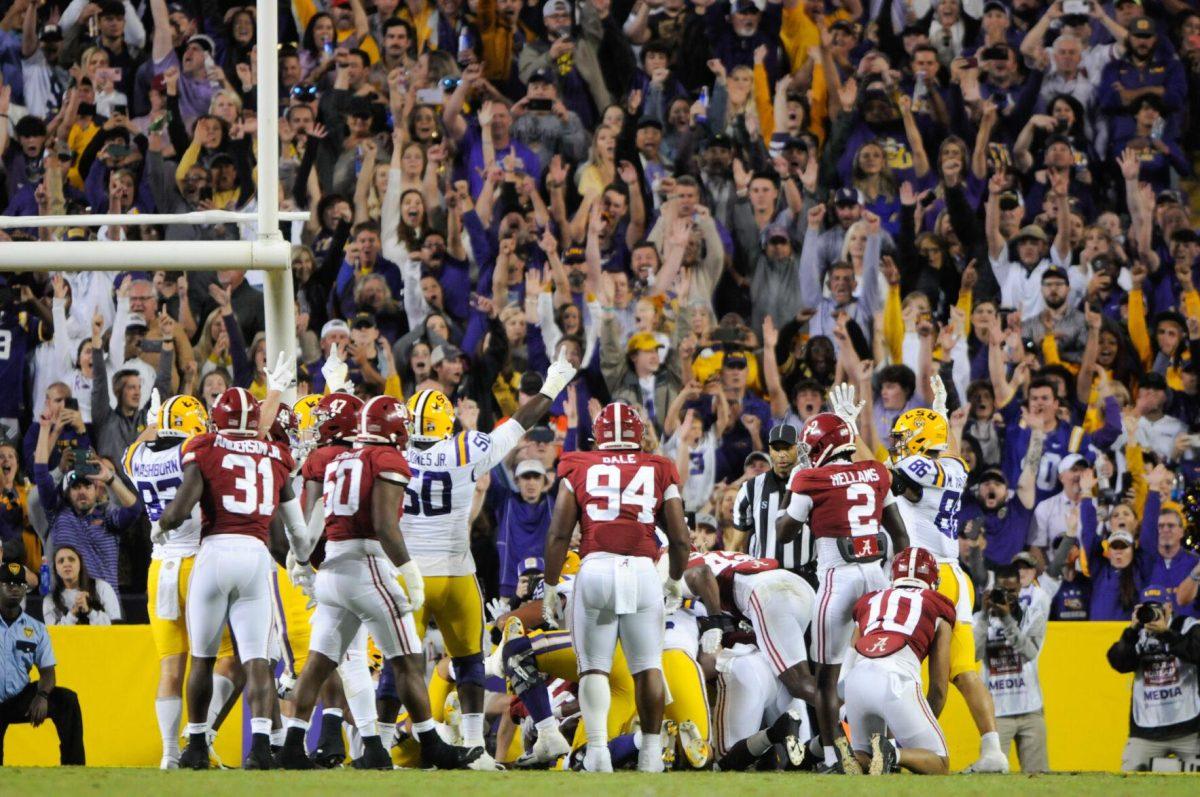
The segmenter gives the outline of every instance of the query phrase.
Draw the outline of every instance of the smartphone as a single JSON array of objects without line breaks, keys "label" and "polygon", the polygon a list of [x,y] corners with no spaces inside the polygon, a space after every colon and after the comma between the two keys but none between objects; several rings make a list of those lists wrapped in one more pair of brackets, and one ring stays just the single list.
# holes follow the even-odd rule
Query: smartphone
[{"label": "smartphone", "polygon": [[323,52],[327,55],[332,55],[334,51],[334,45],[332,41],[326,41],[323,45]]},{"label": "smartphone", "polygon": [[1090,14],[1089,3],[1085,0],[1064,0],[1062,8],[1064,15],[1086,16]]},{"label": "smartphone", "polygon": [[209,186],[203,186],[198,193],[198,199],[201,201],[213,201],[213,189]]},{"label": "smartphone", "polygon": [[88,458],[91,453],[91,449],[83,447],[73,447],[74,459],[74,472],[79,475],[85,477],[91,475],[96,475],[99,471],[99,466],[95,463],[89,462]]},{"label": "smartphone", "polygon": [[108,154],[115,158],[124,158],[130,155],[132,151],[129,147],[118,145],[107,147]]},{"label": "smartphone", "polygon": [[553,106],[553,101],[547,98],[535,98],[529,100],[526,104],[527,109],[532,112],[550,112]]},{"label": "smartphone", "polygon": [[1152,140],[1158,141],[1162,139],[1165,129],[1165,120],[1160,116],[1153,124],[1150,136]]},{"label": "smartphone", "polygon": [[440,84],[443,90],[447,92],[452,92],[457,89],[461,82],[461,78],[449,77],[443,78]]},{"label": "smartphone", "polygon": [[112,109],[112,115],[128,116],[128,106],[125,104],[120,104],[118,105],[114,105]]},{"label": "smartphone", "polygon": [[64,408],[75,411],[79,411],[79,404],[77,398],[73,397],[69,397],[64,400]]},{"label": "smartphone", "polygon": [[439,87],[434,89],[419,89],[416,93],[417,102],[421,104],[432,105],[440,105],[444,104],[446,96],[444,90]]}]

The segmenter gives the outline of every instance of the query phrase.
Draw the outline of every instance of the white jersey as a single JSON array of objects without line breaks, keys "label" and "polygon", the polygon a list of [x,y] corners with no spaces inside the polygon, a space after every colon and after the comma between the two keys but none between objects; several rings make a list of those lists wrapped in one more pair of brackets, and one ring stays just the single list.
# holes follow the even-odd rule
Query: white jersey
[{"label": "white jersey", "polygon": [[422,450],[411,446],[403,453],[413,474],[405,488],[406,496],[400,526],[408,551],[425,576],[458,576],[475,574],[475,566],[470,549],[469,515],[477,480],[502,460],[523,436],[525,430],[517,421],[509,420],[496,429],[491,435],[479,432],[462,432]]},{"label": "white jersey", "polygon": [[[143,504],[150,520],[157,521],[174,497],[183,480],[182,454],[187,442],[164,449],[156,450],[148,444],[135,442],[124,453],[123,466]],[[201,509],[198,502],[190,516],[177,528],[169,532],[165,543],[153,545],[152,559],[194,556],[199,549],[201,517]]]},{"label": "white jersey", "polygon": [[663,644],[664,650],[679,649],[694,657],[698,654],[700,633],[699,629],[698,618],[707,616],[707,610],[697,598],[686,598],[680,608],[666,617]]},{"label": "white jersey", "polygon": [[902,496],[897,501],[911,544],[930,550],[939,562],[957,562],[959,557],[957,538],[959,509],[961,497],[966,488],[968,477],[966,467],[960,459],[952,456],[931,457],[924,455],[913,455],[902,458],[892,469],[894,473],[901,473],[923,489],[921,497],[915,504]]}]

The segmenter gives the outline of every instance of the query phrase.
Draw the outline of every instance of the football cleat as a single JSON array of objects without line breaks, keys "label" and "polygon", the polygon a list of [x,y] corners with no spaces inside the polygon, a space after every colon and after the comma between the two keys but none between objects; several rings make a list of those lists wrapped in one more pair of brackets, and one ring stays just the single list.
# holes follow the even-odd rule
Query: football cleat
[{"label": "football cleat", "polygon": [[294,770],[307,770],[316,768],[316,764],[309,758],[305,745],[305,732],[299,728],[290,728],[287,733],[285,742],[279,755],[279,768]]},{"label": "football cleat", "polygon": [[850,746],[849,740],[845,737],[838,737],[834,743],[841,768],[844,774],[853,775],[859,775],[863,774],[862,769]]},{"label": "football cleat", "polygon": [[420,758],[422,768],[429,769],[465,769],[485,752],[482,747],[470,748],[449,745],[440,741],[433,744],[422,744]]},{"label": "football cleat", "polygon": [[694,721],[686,720],[678,725],[678,733],[684,754],[690,766],[695,769],[701,769],[707,766],[712,756],[711,747],[707,740],[703,739]]},{"label": "football cleat", "polygon": [[177,765],[181,768],[197,770],[204,770],[210,768],[209,750],[206,747],[193,744],[189,742],[180,755]]},{"label": "football cleat", "polygon": [[370,737],[371,741],[366,741],[363,755],[351,762],[352,768],[359,769],[392,770],[393,766],[392,759],[383,746],[379,737]]},{"label": "football cleat", "polygon": [[261,744],[254,743],[251,748],[243,763],[243,770],[270,770],[276,768],[276,764],[273,758],[269,744]]},{"label": "football cleat", "polygon": [[787,756],[787,769],[798,769],[802,767],[804,763],[806,750],[806,745],[795,736],[789,734],[786,738],[784,742],[785,751]]},{"label": "football cleat", "polygon": [[466,769],[477,771],[502,771],[506,768],[494,760],[494,758],[487,752],[485,748],[478,747],[470,749],[481,751],[479,755],[466,765]]},{"label": "football cleat", "polygon": [[172,755],[164,755],[160,761],[160,770],[171,770],[180,768],[179,757]]},{"label": "football cleat", "polygon": [[664,720],[661,731],[662,749],[662,757],[664,768],[669,769],[673,768],[676,757],[676,749],[679,736],[679,729],[676,723],[671,720]]},{"label": "football cleat", "polygon": [[873,776],[898,772],[899,768],[897,751],[893,743],[883,735],[877,733],[872,735],[871,742],[871,761],[869,767],[869,774]]},{"label": "football cleat", "polygon": [[606,745],[602,747],[594,748],[589,745],[586,750],[583,761],[583,766],[582,771],[589,772],[613,772],[613,768],[609,749]]},{"label": "football cleat", "polygon": [[976,762],[971,765],[964,771],[968,773],[1009,773],[1009,763],[1007,758],[1001,754],[993,753],[984,753]]},{"label": "football cleat", "polygon": [[520,768],[530,768],[546,766],[552,764],[561,757],[568,755],[571,751],[571,745],[558,727],[548,731],[539,730],[538,735],[530,752],[523,755],[516,761],[516,766]]}]

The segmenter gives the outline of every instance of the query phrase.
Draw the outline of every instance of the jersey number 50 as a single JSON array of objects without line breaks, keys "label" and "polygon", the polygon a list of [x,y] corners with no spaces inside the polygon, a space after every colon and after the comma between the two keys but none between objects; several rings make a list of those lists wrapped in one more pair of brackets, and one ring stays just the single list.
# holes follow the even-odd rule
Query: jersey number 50
[{"label": "jersey number 50", "polygon": [[[450,514],[451,510],[452,480],[450,474],[443,472],[426,471],[422,472],[413,472],[411,480],[405,488],[406,498],[404,509],[405,514],[409,514],[433,517]],[[420,480],[420,493],[415,489]]]}]

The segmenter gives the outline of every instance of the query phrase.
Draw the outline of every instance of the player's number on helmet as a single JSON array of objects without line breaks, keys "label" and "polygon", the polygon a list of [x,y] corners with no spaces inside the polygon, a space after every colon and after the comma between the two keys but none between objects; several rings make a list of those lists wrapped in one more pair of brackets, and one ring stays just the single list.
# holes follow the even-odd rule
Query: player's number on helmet
[{"label": "player's number on helmet", "polygon": [[[919,592],[896,590],[875,593],[869,601],[869,615],[872,619],[863,632],[864,636],[876,631],[892,632],[908,636],[913,633],[922,616],[923,597]],[[883,603],[886,595],[886,604]]]},{"label": "player's number on helmet", "polygon": [[603,504],[588,502],[586,509],[589,518],[596,521],[605,522],[614,520],[619,516],[621,505],[637,507],[638,511],[637,521],[641,523],[650,523],[654,521],[655,496],[654,491],[654,468],[647,466],[639,467],[623,491],[620,486],[621,476],[620,469],[612,465],[596,464],[587,469],[585,486],[588,496],[603,500]]},{"label": "player's number on helmet", "polygon": [[418,472],[414,470],[411,480],[405,488],[406,498],[404,509],[405,514],[418,515],[425,517],[436,517],[451,513],[452,480],[449,473],[432,471]]}]

